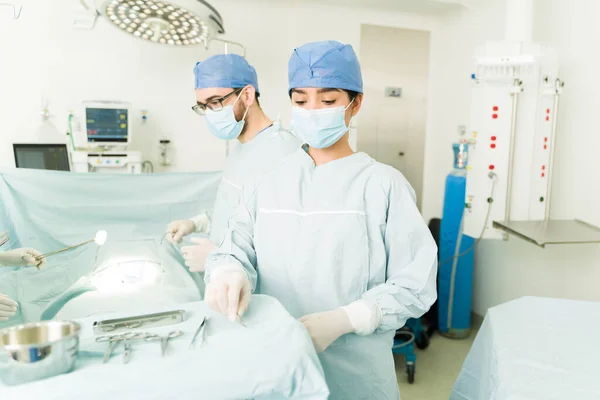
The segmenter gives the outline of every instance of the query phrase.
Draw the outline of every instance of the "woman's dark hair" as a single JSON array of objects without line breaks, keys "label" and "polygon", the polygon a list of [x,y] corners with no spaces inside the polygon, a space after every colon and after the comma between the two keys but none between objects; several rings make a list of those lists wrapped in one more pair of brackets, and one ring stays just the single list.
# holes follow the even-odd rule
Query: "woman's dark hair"
[{"label": "woman's dark hair", "polygon": [[348,90],[342,89],[343,91],[347,93],[351,101],[352,101],[358,96],[359,92]]}]

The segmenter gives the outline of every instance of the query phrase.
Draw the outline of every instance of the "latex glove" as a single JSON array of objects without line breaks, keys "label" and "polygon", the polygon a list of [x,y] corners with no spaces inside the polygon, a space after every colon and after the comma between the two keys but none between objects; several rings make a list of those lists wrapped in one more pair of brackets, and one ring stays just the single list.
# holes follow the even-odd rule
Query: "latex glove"
[{"label": "latex glove", "polygon": [[353,333],[362,336],[371,334],[381,325],[382,313],[378,305],[372,301],[368,300],[358,300],[344,307],[329,311],[310,314],[305,316],[300,319],[311,336],[314,346],[318,353],[325,351],[329,346],[344,334]]},{"label": "latex glove", "polygon": [[353,328],[347,313],[344,309],[340,308],[331,311],[315,313],[304,316],[300,318],[300,322],[304,325],[311,337],[315,348],[318,354],[325,351],[330,345],[343,335],[352,332]]},{"label": "latex glove", "polygon": [[179,243],[183,237],[190,234],[194,232],[196,228],[194,221],[190,220],[177,220],[172,222],[168,225],[167,230],[166,239],[172,243]]},{"label": "latex glove", "polygon": [[0,293],[0,321],[7,320],[15,315],[18,307],[18,303],[9,298],[7,295]]},{"label": "latex glove", "polygon": [[183,254],[185,259],[185,265],[188,266],[191,272],[205,272],[205,264],[209,253],[216,249],[216,247],[210,239],[202,238],[192,238],[191,241],[197,245],[185,246],[181,248]]},{"label": "latex glove", "polygon": [[210,281],[206,287],[205,298],[205,302],[216,311],[228,316],[232,322],[237,321],[245,312],[249,305],[251,297],[251,285],[246,272],[241,266],[234,264],[229,264],[216,269],[212,275]]},{"label": "latex glove", "polygon": [[19,248],[17,249],[9,250],[5,252],[0,252],[0,266],[29,266],[36,267],[39,269],[43,267],[46,263],[45,257],[38,261],[34,258],[41,255],[40,251],[30,248]]}]

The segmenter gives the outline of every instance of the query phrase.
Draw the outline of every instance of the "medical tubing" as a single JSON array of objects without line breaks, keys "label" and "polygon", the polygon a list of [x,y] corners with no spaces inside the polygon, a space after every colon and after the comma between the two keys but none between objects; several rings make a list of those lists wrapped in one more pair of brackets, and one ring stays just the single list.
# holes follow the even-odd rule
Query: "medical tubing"
[{"label": "medical tubing", "polygon": [[[488,224],[491,213],[491,209],[494,197],[495,186],[496,184],[496,179],[492,177],[493,181],[490,197],[488,199],[488,208],[483,228],[479,236],[473,245],[462,253],[458,254],[446,259],[438,264],[438,268],[450,261],[454,260],[455,258],[459,258],[467,254],[475,248],[481,240],[486,229]],[[461,240],[463,235],[462,228],[463,225],[462,221],[464,217],[464,210],[461,219],[461,228],[459,229],[459,233],[457,241]]]},{"label": "medical tubing", "polygon": [[447,318],[447,327],[451,329],[451,324],[453,312],[453,306],[455,285],[456,273],[459,259],[457,256],[460,250],[461,242],[462,242],[464,218],[464,210],[461,218],[457,240],[455,247],[454,257],[453,262],[451,274],[450,286],[449,297],[449,306]]},{"label": "medical tubing", "polygon": [[473,245],[463,253],[458,254],[459,252],[462,240],[464,225],[464,210],[461,218],[454,256],[439,264],[438,269],[442,265],[451,260],[453,260],[453,264],[451,274],[448,309],[447,322],[447,327],[450,329],[452,325],[453,307],[455,282],[459,258],[467,254],[474,249],[483,237],[488,224],[492,206],[495,186],[496,181],[495,176],[490,175],[492,182],[492,187],[490,195],[488,199],[488,208],[484,224],[481,233]]}]

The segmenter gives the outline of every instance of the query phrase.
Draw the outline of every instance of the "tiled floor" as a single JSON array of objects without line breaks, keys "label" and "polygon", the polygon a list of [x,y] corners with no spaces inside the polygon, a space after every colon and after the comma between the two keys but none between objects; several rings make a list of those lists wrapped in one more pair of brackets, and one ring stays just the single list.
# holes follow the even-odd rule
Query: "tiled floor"
[{"label": "tiled floor", "polygon": [[400,390],[402,400],[448,400],[453,385],[459,373],[477,332],[473,331],[467,339],[448,339],[436,333],[431,339],[429,347],[424,350],[416,349],[417,355],[415,380],[414,384],[408,384],[407,376],[404,370],[404,356],[395,356],[396,368]]}]

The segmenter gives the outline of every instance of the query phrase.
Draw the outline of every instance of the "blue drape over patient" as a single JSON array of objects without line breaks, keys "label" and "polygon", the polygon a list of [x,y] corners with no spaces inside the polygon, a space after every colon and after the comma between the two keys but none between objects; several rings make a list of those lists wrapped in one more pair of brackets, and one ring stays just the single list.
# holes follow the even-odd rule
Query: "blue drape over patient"
[{"label": "blue drape over patient", "polygon": [[[19,303],[19,314],[0,326],[38,320],[43,310],[82,277],[89,276],[98,265],[97,257],[114,249],[112,255],[134,256],[136,246],[142,252],[155,254],[158,263],[176,272],[177,284],[184,288],[195,286],[194,279],[201,283],[201,278],[189,274],[177,249],[159,243],[167,225],[172,220],[185,218],[213,208],[221,173],[194,173],[139,175],[103,174],[80,174],[64,172],[18,169],[0,172],[0,231],[8,230],[11,240],[3,246],[3,250],[20,247],[33,247],[42,252],[49,252],[93,238],[96,232],[102,229],[108,231],[108,239],[104,253],[94,244],[49,257],[47,267],[40,271],[33,268],[0,268],[0,293],[4,293]],[[118,249],[117,243],[132,243]],[[181,278],[181,271],[188,276]]]}]

